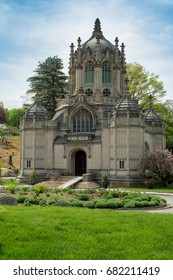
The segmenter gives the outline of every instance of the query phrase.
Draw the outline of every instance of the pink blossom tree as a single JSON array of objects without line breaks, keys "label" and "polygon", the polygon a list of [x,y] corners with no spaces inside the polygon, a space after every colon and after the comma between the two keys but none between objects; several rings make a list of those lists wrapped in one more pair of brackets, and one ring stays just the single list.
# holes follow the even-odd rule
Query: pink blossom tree
[{"label": "pink blossom tree", "polygon": [[147,172],[149,176],[153,177],[160,180],[163,186],[166,186],[167,184],[168,179],[172,174],[173,176],[173,157],[172,153],[168,150],[163,150],[158,147],[156,147],[153,151],[152,153],[151,153],[143,159],[140,165],[140,171],[145,174]]}]

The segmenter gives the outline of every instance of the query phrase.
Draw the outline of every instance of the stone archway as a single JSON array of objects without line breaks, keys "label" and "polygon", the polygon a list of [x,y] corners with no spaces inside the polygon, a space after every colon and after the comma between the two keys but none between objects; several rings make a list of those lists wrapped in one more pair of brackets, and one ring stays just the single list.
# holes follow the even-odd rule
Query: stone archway
[{"label": "stone archway", "polygon": [[81,176],[86,173],[86,153],[84,151],[80,150],[78,150],[77,152],[76,150],[75,157],[75,176]]}]

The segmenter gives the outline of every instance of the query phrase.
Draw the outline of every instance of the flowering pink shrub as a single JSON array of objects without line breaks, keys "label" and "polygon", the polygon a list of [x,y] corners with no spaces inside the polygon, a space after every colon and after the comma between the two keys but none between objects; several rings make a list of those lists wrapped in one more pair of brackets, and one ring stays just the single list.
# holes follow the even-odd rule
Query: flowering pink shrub
[{"label": "flowering pink shrub", "polygon": [[143,159],[140,165],[140,171],[144,173],[148,172],[148,174],[156,179],[156,178],[160,179],[161,182],[164,187],[167,183],[168,178],[172,175],[173,175],[173,157],[172,153],[168,150],[163,150],[157,147],[152,151],[154,152],[151,153]]}]

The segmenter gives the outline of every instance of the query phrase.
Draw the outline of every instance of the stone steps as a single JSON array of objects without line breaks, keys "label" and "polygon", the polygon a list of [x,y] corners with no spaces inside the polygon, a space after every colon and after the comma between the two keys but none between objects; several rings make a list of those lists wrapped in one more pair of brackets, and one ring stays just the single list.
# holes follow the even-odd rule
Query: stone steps
[{"label": "stone steps", "polygon": [[[68,178],[65,179],[69,179],[71,180],[66,181],[67,182],[62,182],[59,186],[58,184],[58,188],[64,188],[62,189],[69,187],[70,187],[83,180],[83,177],[75,177],[71,178],[71,179],[69,177],[68,175]],[[60,182],[59,179],[58,182]]]}]

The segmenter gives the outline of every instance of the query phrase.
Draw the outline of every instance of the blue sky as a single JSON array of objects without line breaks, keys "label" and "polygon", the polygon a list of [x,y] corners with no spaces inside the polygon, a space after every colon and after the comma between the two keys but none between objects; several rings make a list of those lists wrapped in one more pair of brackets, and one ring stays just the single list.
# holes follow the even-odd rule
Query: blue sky
[{"label": "blue sky", "polygon": [[165,99],[173,99],[173,22],[172,18],[173,12],[173,0],[167,0],[99,0],[40,0],[0,0],[0,102],[3,102],[5,108],[17,108],[21,107],[24,100],[21,96],[25,96],[28,86],[27,78],[33,75],[33,71],[37,66],[39,61],[43,61],[49,56],[57,55],[63,60],[64,66],[64,70],[67,74],[70,46],[72,42],[77,46],[77,39],[80,35],[83,43],[91,36],[96,18],[100,18],[103,33],[106,38],[113,43],[116,36],[119,38],[120,43],[125,42],[126,62],[137,62],[141,64],[149,71],[159,75],[161,81],[163,81],[167,94]]}]

